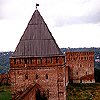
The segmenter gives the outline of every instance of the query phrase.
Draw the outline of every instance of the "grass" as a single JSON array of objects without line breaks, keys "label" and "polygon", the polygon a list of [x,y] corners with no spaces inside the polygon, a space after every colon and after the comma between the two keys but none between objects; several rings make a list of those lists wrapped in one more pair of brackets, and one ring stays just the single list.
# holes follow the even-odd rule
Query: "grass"
[{"label": "grass", "polygon": [[10,86],[0,86],[0,100],[12,100],[11,95]]},{"label": "grass", "polygon": [[[67,93],[67,99],[65,100],[100,100],[100,83],[95,83],[97,84],[69,84],[66,89]],[[3,86],[0,86],[0,100],[11,100],[11,95],[10,86],[5,86],[7,85]]]},{"label": "grass", "polygon": [[0,100],[12,100],[11,97],[11,92],[7,91],[3,91],[1,92],[0,93]]},{"label": "grass", "polygon": [[95,83],[97,84],[72,84],[67,86],[67,100],[100,100],[100,83]]}]

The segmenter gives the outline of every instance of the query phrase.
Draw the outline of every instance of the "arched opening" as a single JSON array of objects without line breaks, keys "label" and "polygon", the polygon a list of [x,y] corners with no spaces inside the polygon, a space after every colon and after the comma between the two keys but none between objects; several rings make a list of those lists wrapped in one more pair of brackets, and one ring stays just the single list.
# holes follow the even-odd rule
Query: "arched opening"
[{"label": "arched opening", "polygon": [[37,90],[36,93],[36,100],[47,100],[47,99],[46,95],[39,90]]}]

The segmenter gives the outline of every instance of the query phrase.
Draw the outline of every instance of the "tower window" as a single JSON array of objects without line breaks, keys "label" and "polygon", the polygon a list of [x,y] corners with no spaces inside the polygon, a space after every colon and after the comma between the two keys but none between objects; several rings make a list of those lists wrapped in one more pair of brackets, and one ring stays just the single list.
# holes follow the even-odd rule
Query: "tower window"
[{"label": "tower window", "polygon": [[48,74],[46,74],[46,79],[48,79]]},{"label": "tower window", "polygon": [[36,79],[38,79],[38,75],[36,73]]},{"label": "tower window", "polygon": [[76,72],[76,75],[78,75],[78,72]]},{"label": "tower window", "polygon": [[72,59],[75,60],[75,58]]},{"label": "tower window", "polygon": [[84,57],[84,60],[86,60],[86,57]]},{"label": "tower window", "polygon": [[25,79],[28,79],[28,74],[25,74]]}]

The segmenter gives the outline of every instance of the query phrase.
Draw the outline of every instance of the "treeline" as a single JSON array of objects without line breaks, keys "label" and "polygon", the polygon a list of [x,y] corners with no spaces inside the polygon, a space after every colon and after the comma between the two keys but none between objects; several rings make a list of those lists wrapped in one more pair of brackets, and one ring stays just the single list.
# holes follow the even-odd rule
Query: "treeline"
[{"label": "treeline", "polygon": [[9,51],[11,52],[0,52],[0,66],[9,66],[9,58],[12,54],[14,52]]},{"label": "treeline", "polygon": [[9,58],[12,54],[14,52],[9,51],[11,52],[0,52],[0,73],[3,73],[1,74],[6,73],[9,71],[9,65],[10,67],[9,62]]}]

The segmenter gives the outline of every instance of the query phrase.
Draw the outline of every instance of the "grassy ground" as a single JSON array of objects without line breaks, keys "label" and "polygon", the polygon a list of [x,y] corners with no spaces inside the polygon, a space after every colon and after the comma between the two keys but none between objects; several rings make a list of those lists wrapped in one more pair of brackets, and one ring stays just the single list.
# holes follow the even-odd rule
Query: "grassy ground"
[{"label": "grassy ground", "polygon": [[10,86],[0,86],[0,100],[11,100],[11,95]]},{"label": "grassy ground", "polygon": [[67,88],[67,100],[100,100],[100,83],[95,83],[97,84],[76,84],[68,85]]},{"label": "grassy ground", "polygon": [[[97,84],[72,84],[67,86],[67,100],[100,100],[100,83],[95,83]],[[0,86],[0,100],[11,100],[11,95],[10,86]]]}]

